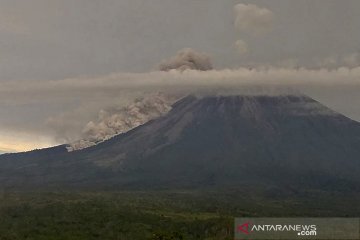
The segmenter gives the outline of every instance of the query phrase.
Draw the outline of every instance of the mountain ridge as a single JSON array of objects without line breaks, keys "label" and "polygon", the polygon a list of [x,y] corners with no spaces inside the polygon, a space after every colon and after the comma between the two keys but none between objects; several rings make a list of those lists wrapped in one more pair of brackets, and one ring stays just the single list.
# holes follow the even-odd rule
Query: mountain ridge
[{"label": "mountain ridge", "polygon": [[81,187],[102,186],[118,188],[192,188],[215,187],[237,187],[243,184],[258,184],[266,186],[277,186],[294,188],[347,189],[359,189],[360,181],[359,175],[360,171],[360,124],[325,107],[308,96],[208,96],[202,97],[188,96],[175,103],[168,114],[92,147],[78,151],[67,153],[65,144],[56,148],[6,156],[0,156],[0,181],[14,187],[21,186],[62,186]]}]

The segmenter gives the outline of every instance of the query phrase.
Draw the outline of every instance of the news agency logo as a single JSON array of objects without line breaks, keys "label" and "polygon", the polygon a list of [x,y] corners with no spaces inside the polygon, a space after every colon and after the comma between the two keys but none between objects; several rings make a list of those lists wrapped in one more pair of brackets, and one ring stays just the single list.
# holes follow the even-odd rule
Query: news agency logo
[{"label": "news agency logo", "polygon": [[236,231],[246,234],[247,234],[251,233],[249,231],[249,227],[250,223],[248,222],[243,224],[242,224],[238,226],[237,226],[236,230],[237,229]]},{"label": "news agency logo", "polygon": [[276,239],[321,239],[326,240],[334,239],[341,240],[360,239],[360,218],[235,218],[235,240],[244,240],[249,239],[253,240]]},{"label": "news agency logo", "polygon": [[316,236],[317,234],[317,226],[315,225],[277,225],[265,224],[259,225],[251,224],[250,222],[246,222],[246,223],[241,224],[236,227],[236,231],[239,233],[248,235],[249,234],[256,232],[270,232],[272,231],[277,232],[281,232],[285,231],[290,232],[296,232],[298,236]]}]

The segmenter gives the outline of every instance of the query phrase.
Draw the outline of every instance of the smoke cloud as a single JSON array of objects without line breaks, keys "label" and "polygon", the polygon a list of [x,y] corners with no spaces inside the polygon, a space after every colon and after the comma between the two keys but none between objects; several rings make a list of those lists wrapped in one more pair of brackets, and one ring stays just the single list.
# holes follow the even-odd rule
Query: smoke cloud
[{"label": "smoke cloud", "polygon": [[[151,120],[159,117],[171,110],[171,106],[179,96],[175,94],[170,95],[168,94],[156,93],[148,96],[135,99],[135,101],[126,107],[113,107],[112,109],[102,110],[99,113],[97,121],[92,121],[88,122],[82,131],[81,136],[81,140],[71,143],[67,150],[71,151],[78,150],[92,146],[98,143],[109,139],[119,134],[124,133]],[[179,70],[179,71],[192,70],[206,71],[213,69],[212,64],[209,56],[189,48],[185,48],[180,51],[173,57],[161,63],[158,70],[162,71]]]},{"label": "smoke cloud", "polygon": [[89,121],[82,131],[81,140],[70,144],[68,148],[69,151],[75,151],[95,145],[100,142],[107,140],[119,134],[124,133],[149,121],[165,114],[171,110],[171,105],[179,98],[175,96],[159,93],[136,99],[133,103],[128,106],[120,108],[116,108],[105,110],[100,110],[97,121]]},{"label": "smoke cloud", "polygon": [[[269,95],[286,94],[289,88],[303,93],[314,92],[337,92],[338,100],[345,99],[342,93],[352,91],[358,92],[360,88],[360,67],[353,68],[343,67],[336,69],[318,69],[266,67],[261,67],[250,69],[246,68],[204,71],[186,70],[182,71],[172,70],[166,72],[160,71],[145,73],[120,73],[97,77],[88,77],[49,81],[16,81],[0,83],[0,112],[2,116],[0,126],[5,126],[7,130],[20,131],[26,130],[28,135],[51,137],[59,143],[75,142],[70,151],[92,145],[119,133],[124,132],[164,114],[171,109],[171,104],[176,100],[175,96],[183,96],[189,94],[254,94]],[[32,115],[25,109],[29,106],[38,106],[39,114]],[[360,100],[357,93],[351,97],[352,101]],[[348,100],[343,100],[343,106],[349,106]],[[15,121],[3,122],[7,119],[18,119]],[[328,99],[334,99],[337,94],[333,94]],[[14,109],[12,113],[9,109]],[[81,139],[84,141],[75,141]]]},{"label": "smoke cloud", "polygon": [[164,61],[160,64],[158,69],[161,71],[168,71],[174,69],[182,71],[192,69],[192,70],[196,70],[205,71],[213,69],[213,66],[210,57],[204,53],[201,53],[194,50],[190,48],[185,48],[180,51],[173,57],[169,59]]}]

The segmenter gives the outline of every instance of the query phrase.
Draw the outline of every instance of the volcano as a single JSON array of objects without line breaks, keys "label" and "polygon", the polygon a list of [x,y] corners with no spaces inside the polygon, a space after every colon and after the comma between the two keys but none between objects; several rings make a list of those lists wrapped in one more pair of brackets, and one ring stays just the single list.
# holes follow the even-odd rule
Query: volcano
[{"label": "volcano", "polygon": [[333,191],[360,191],[360,124],[328,108],[307,96],[285,95],[281,96],[208,96],[204,97],[188,96],[175,103],[169,113],[132,130],[92,147],[74,152],[67,152],[64,146],[23,153],[0,155],[0,185],[10,188],[96,188],[129,189],[169,188],[173,189],[200,188],[240,188],[244,186],[256,186],[299,189],[303,188]]}]

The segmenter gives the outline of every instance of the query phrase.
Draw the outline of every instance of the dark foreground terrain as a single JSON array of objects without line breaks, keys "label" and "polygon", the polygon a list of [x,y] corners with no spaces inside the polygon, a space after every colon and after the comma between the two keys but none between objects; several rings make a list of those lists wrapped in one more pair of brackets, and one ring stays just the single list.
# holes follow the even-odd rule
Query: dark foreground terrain
[{"label": "dark foreground terrain", "polygon": [[284,196],[275,189],[260,192],[246,189],[239,191],[184,191],[170,192],[166,191],[148,192],[81,192],[26,193],[2,192],[0,200],[0,240],[34,239],[38,240],[93,239],[110,240],[119,239],[123,240],[152,239],[217,239],[233,239],[233,225],[234,217],[248,216],[263,217],[270,216],[274,217],[287,216],[322,216],[360,216],[360,195],[338,193],[310,192],[297,192]]}]

